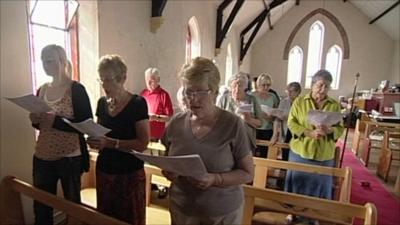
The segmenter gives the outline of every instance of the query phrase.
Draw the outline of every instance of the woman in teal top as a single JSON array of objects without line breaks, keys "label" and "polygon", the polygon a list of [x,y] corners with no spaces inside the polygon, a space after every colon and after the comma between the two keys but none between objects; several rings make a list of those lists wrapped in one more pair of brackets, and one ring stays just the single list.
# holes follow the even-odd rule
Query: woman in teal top
[{"label": "woman in teal top", "polygon": [[[269,92],[270,88],[272,84],[272,80],[270,76],[265,74],[261,74],[257,79],[256,91],[251,94],[256,97],[260,104],[260,105],[264,105],[268,106],[272,108],[278,108],[279,101],[275,94]],[[256,133],[256,139],[263,140],[270,140],[273,135],[273,123],[274,117],[265,113],[262,113],[263,118],[264,122],[261,127],[257,128]],[[267,158],[268,152],[268,147],[264,146],[257,146],[255,156],[260,157]]]},{"label": "woman in teal top", "polygon": [[[294,101],[288,119],[288,127],[293,135],[290,144],[291,150],[289,154],[289,161],[315,165],[332,167],[334,166],[335,144],[337,140],[343,132],[344,128],[342,122],[331,127],[323,126],[316,127],[309,123],[307,119],[308,112],[311,110],[316,110],[336,112],[340,112],[340,107],[339,103],[327,95],[332,81],[332,76],[327,70],[320,70],[312,77],[311,92],[305,96],[299,97]],[[294,171],[289,171],[286,180],[285,190],[291,192],[328,199],[332,199],[332,191],[333,181],[331,176],[317,175]]]}]

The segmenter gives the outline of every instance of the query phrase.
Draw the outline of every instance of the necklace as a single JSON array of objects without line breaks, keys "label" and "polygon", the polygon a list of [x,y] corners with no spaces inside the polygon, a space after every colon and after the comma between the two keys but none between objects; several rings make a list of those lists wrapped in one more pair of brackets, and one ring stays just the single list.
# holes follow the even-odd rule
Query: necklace
[{"label": "necklace", "polygon": [[116,98],[108,98],[107,100],[107,104],[109,112],[113,113],[115,111],[125,105],[126,101],[128,100],[130,96],[128,92],[126,92],[126,93],[122,98],[121,96],[121,100],[117,101]]}]

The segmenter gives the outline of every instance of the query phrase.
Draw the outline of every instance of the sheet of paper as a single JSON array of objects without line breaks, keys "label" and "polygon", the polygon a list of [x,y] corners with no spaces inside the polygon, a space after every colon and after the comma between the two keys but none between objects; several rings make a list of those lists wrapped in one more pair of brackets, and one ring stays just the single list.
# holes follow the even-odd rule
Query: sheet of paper
[{"label": "sheet of paper", "polygon": [[236,112],[236,114],[247,113],[252,113],[253,111],[253,104],[241,104],[237,107]]},{"label": "sheet of paper", "polygon": [[181,176],[186,176],[196,178],[200,178],[205,175],[207,171],[202,160],[199,155],[194,155],[172,156],[155,156],[144,154],[133,150],[129,152],[134,155],[138,158],[142,160],[158,167],[166,171],[173,172]]},{"label": "sheet of paper", "polygon": [[339,123],[342,121],[342,114],[338,112],[329,112],[317,110],[310,110],[308,114],[308,122],[314,125],[315,126],[325,125],[329,127]]},{"label": "sheet of paper", "polygon": [[40,113],[52,111],[52,108],[46,104],[43,100],[32,94],[28,94],[20,97],[8,98],[6,98],[6,99],[23,108],[28,111],[32,113]]},{"label": "sheet of paper", "polygon": [[111,130],[107,128],[106,128],[99,124],[94,122],[91,118],[88,119],[79,123],[73,123],[67,119],[65,118],[62,119],[71,126],[83,133],[88,135],[92,137],[101,137],[108,133]]},{"label": "sheet of paper", "polygon": [[265,113],[271,116],[276,116],[280,118],[283,117],[284,113],[282,110],[275,108],[273,108],[267,105],[261,105],[261,110]]}]

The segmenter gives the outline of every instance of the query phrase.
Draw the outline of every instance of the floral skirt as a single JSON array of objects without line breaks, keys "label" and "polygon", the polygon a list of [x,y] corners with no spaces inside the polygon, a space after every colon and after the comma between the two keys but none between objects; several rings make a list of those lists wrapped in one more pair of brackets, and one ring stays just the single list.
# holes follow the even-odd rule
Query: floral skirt
[{"label": "floral skirt", "polygon": [[96,170],[96,177],[97,201],[97,208],[99,212],[134,225],[145,225],[145,171],[142,169],[129,174],[109,174]]}]

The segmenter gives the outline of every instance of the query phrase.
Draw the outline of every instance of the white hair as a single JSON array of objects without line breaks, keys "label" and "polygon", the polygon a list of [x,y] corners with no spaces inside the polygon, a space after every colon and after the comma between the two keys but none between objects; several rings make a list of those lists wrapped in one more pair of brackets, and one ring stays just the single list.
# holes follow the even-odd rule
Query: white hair
[{"label": "white hair", "polygon": [[157,76],[155,77],[159,78],[159,70],[157,68],[153,68],[151,67],[147,69],[146,69],[145,73],[145,77],[149,78],[151,76]]}]

